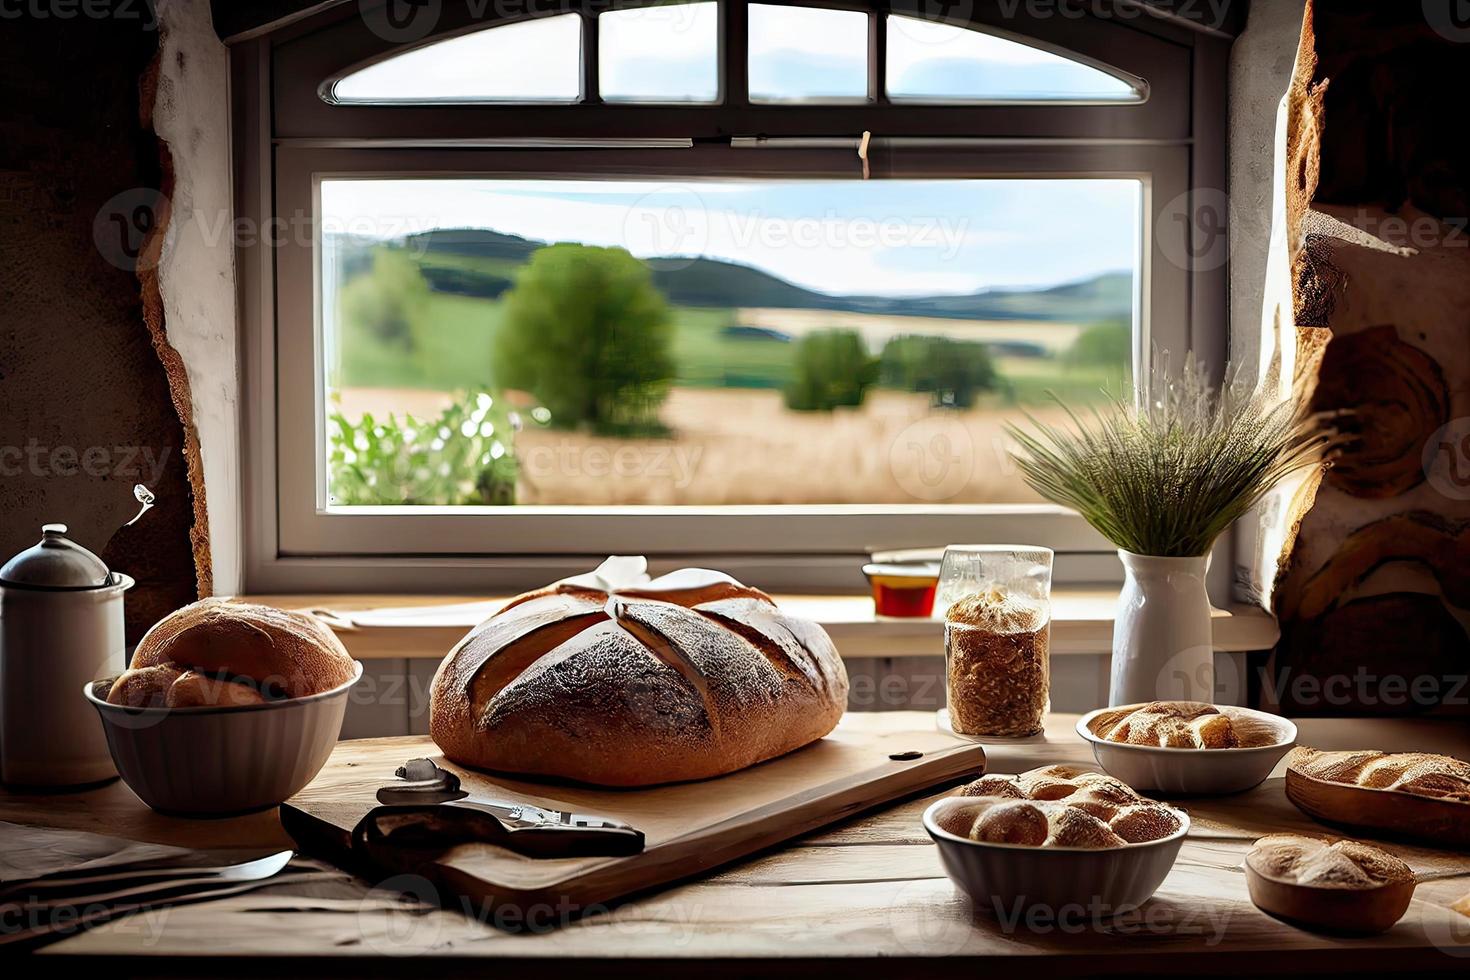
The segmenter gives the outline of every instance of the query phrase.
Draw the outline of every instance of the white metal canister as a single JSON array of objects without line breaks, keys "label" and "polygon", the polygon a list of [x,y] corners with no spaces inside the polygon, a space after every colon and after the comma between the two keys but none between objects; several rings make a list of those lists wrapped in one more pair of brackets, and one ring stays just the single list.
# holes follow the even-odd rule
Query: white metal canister
[{"label": "white metal canister", "polygon": [[31,786],[61,786],[94,783],[117,776],[96,712],[79,693],[87,682],[120,673],[125,669],[124,592],[134,584],[129,576],[111,572],[98,557],[66,537],[66,525],[45,524],[40,543],[16,555],[0,569],[0,782]]}]

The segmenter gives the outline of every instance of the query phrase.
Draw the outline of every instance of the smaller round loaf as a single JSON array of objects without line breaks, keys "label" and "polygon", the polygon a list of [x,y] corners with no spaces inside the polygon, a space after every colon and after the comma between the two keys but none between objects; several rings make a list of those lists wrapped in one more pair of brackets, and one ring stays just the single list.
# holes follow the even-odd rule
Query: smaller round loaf
[{"label": "smaller round loaf", "polygon": [[354,670],[352,659],[330,628],[311,615],[211,598],[185,606],[156,623],[141,639],[132,661],[133,668],[168,666],[215,677],[249,678],[266,697],[304,697],[328,691],[351,680]]}]

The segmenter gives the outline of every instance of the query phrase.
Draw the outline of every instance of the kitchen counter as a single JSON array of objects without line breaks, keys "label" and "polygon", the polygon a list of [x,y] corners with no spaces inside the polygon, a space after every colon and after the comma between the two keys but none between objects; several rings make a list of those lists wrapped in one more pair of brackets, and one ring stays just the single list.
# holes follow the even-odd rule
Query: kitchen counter
[{"label": "kitchen counter", "polygon": [[[552,932],[514,934],[454,911],[416,909],[389,892],[342,875],[133,916],[54,943],[37,953],[37,962],[106,957],[109,973],[362,975],[367,972],[438,976],[577,966],[603,976],[809,975],[842,959],[844,972],[885,977],[927,975],[979,976],[990,970],[1017,972],[1025,961],[1044,956],[1049,974],[1437,972],[1462,976],[1470,961],[1470,918],[1449,908],[1470,893],[1470,855],[1390,844],[1423,878],[1406,918],[1383,936],[1354,939],[1305,932],[1257,911],[1248,898],[1241,863],[1254,838],[1275,830],[1327,833],[1285,801],[1279,772],[1265,784],[1241,796],[1180,801],[1194,822],[1177,864],[1157,894],[1134,915],[1096,923],[1080,908],[1056,919],[1012,922],[976,911],[945,877],[918,815],[939,793],[880,809],[677,886],[646,894]],[[154,815],[118,783],[70,794],[0,793],[0,820],[67,828],[201,848],[291,846],[273,811],[234,819],[195,821]],[[1326,748],[1364,746],[1444,752],[1470,758],[1470,734],[1461,720],[1302,721],[1302,742]],[[990,772],[1015,772],[1055,762],[1091,763],[1090,751],[1072,731],[1076,716],[1050,717],[1045,741],[988,746]],[[893,714],[849,717],[850,724],[894,724]],[[914,725],[932,724],[932,716],[913,714]]]}]

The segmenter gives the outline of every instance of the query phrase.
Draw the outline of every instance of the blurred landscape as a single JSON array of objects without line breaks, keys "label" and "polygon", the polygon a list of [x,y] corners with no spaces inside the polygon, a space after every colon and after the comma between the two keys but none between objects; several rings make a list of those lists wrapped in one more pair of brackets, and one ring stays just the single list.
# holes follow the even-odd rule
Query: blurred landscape
[{"label": "blurred landscape", "polygon": [[[1074,406],[1094,402],[1127,382],[1134,286],[1131,272],[1108,273],[1051,287],[927,295],[837,295],[811,290],[754,267],[713,258],[671,256],[640,260],[642,269],[618,268],[617,297],[638,296],[646,323],[616,323],[603,335],[552,337],[581,307],[599,288],[598,253],[484,229],[439,229],[389,240],[331,233],[323,243],[332,421],[332,494],[335,503],[698,504],[1024,502],[1036,499],[1005,460],[1002,425],[1027,411],[1054,420],[1053,392]],[[519,364],[528,340],[510,341],[513,329],[565,345],[569,373],[582,346],[637,341],[666,352],[666,368],[627,382],[638,401],[602,417],[544,406],[570,404],[556,365]],[[562,272],[553,268],[550,253],[560,250]]]}]

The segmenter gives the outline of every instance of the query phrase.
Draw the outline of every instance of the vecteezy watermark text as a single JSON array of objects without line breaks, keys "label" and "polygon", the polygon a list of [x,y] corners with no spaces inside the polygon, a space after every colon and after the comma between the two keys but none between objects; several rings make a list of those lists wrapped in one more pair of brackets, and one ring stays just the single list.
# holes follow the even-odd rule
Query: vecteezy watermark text
[{"label": "vecteezy watermark text", "polygon": [[521,451],[517,455],[522,471],[532,482],[552,476],[625,479],[642,478],[669,485],[676,489],[686,489],[693,483],[705,447],[698,445],[621,446],[616,448],[600,445],[584,446],[573,443],[537,444]]},{"label": "vecteezy watermark text", "polygon": [[170,446],[158,451],[148,446],[91,446],[80,448],[70,445],[42,445],[38,439],[32,438],[23,446],[0,446],[0,477],[15,477],[26,475],[41,477],[73,477],[81,475],[92,477],[123,477],[149,484],[156,483],[161,475],[171,451]]},{"label": "vecteezy watermark text", "polygon": [[14,20],[27,19],[40,21],[103,20],[138,22],[145,30],[152,31],[158,27],[158,20],[153,0],[0,0],[0,20]]},{"label": "vecteezy watermark text", "polygon": [[1470,705],[1470,675],[1458,674],[1380,674],[1360,665],[1356,670],[1320,675],[1294,672],[1288,667],[1271,676],[1262,668],[1260,676],[1263,689],[1272,690],[1276,704],[1290,703],[1300,707],[1382,707],[1395,708],[1404,707],[1425,708]]},{"label": "vecteezy watermark text", "polygon": [[1058,933],[1069,936],[1095,931],[1121,935],[1156,934],[1203,936],[1206,947],[1213,947],[1223,940],[1233,910],[1226,908],[1183,909],[1164,903],[1114,906],[1095,897],[1085,902],[1073,902],[1056,905],[1029,902],[1024,898],[1018,898],[1009,903],[997,899],[984,909],[994,914],[1003,931],[1011,935],[1022,931],[1038,935]]}]

